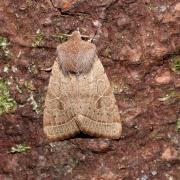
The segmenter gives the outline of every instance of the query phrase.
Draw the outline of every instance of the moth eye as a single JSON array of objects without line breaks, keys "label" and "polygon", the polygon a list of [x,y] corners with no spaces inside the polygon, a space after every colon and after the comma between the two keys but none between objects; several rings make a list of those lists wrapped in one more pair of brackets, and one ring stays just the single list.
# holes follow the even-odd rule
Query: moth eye
[{"label": "moth eye", "polygon": [[64,105],[61,100],[60,102],[59,100],[58,105],[58,109],[63,110],[64,110]]}]

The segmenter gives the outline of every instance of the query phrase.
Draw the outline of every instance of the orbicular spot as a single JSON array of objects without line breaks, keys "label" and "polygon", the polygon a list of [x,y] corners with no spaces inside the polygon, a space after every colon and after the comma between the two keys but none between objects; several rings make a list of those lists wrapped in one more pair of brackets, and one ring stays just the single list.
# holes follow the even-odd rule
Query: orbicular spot
[{"label": "orbicular spot", "polygon": [[58,101],[58,107],[56,107],[60,110],[64,110],[64,105],[62,101]]}]

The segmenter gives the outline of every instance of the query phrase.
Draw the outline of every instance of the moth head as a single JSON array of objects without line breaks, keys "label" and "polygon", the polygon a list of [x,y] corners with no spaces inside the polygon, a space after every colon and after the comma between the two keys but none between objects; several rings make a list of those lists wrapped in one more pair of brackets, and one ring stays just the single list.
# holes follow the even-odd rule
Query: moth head
[{"label": "moth head", "polygon": [[85,41],[81,39],[81,35],[79,31],[74,31],[71,35],[67,42],[61,43],[63,44],[58,45],[57,49],[58,61],[59,65],[62,70],[64,74],[72,73],[79,74],[83,73],[87,73],[90,71],[95,59],[96,53],[96,46],[93,44],[87,41]]},{"label": "moth head", "polygon": [[81,40],[81,35],[79,31],[74,31],[71,35],[69,39],[70,40]]}]

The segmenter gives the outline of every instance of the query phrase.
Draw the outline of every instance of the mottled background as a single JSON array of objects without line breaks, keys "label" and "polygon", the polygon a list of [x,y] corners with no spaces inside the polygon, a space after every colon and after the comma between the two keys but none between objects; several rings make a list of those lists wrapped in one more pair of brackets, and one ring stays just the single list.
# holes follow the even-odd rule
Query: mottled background
[{"label": "mottled background", "polygon": [[[93,180],[180,180],[180,118],[179,114],[180,82],[180,3],[176,0],[65,0],[0,0],[0,122],[0,179],[5,180],[15,179],[20,180],[84,180],[88,179]],[[97,45],[98,54],[104,66],[112,85],[122,119],[123,129],[122,137],[118,140],[96,139],[81,134],[73,139],[57,142],[49,143],[42,131],[42,120],[44,99],[50,75],[50,69],[56,57],[56,45],[67,40],[67,35],[78,28],[83,35],[95,36],[93,42]]]}]

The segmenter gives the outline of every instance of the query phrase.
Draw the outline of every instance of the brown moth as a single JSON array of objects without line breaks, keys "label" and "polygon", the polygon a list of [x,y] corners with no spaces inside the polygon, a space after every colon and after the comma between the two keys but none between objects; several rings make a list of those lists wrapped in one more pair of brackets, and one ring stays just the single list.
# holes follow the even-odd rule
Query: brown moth
[{"label": "brown moth", "polygon": [[120,137],[122,129],[118,107],[108,79],[101,62],[100,61],[96,54],[96,46],[88,41],[83,41],[79,32],[74,31],[68,41],[59,45],[57,49],[58,56],[52,67],[52,74],[50,78],[46,97],[43,121],[44,131],[48,138],[54,140],[63,140],[72,137],[81,132],[82,132],[91,136],[108,138],[113,139],[117,139]]}]

